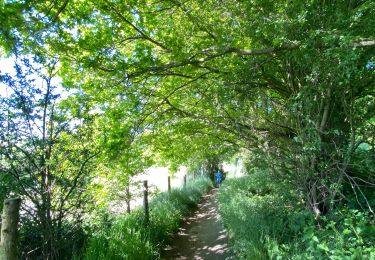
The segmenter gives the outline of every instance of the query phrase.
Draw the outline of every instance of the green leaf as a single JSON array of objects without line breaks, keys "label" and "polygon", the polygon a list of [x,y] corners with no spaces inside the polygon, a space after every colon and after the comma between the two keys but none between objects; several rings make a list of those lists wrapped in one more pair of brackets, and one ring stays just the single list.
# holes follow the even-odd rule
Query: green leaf
[{"label": "green leaf", "polygon": [[352,233],[353,232],[349,229],[344,229],[342,233],[345,235],[348,235]]},{"label": "green leaf", "polygon": [[329,251],[329,250],[328,246],[324,243],[321,243],[317,245],[318,248],[323,250],[327,252]]}]

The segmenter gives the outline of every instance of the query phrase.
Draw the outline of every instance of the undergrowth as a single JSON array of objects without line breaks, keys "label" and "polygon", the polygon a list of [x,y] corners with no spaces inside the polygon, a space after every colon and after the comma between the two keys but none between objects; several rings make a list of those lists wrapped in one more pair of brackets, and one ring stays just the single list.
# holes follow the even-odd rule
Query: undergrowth
[{"label": "undergrowth", "polygon": [[289,189],[287,184],[271,182],[265,173],[258,172],[241,178],[228,180],[224,183],[218,193],[219,211],[224,223],[228,230],[232,249],[236,255],[236,259],[375,259],[375,229],[373,220],[368,212],[349,207],[344,204],[337,207],[328,215],[316,220],[310,212],[304,208],[293,190]]},{"label": "undergrowth", "polygon": [[161,247],[169,241],[178,228],[183,216],[196,206],[203,194],[208,192],[212,187],[211,181],[207,178],[201,178],[187,184],[186,187],[179,189],[172,189],[171,193],[166,192],[158,195],[149,203],[150,211],[150,219],[148,225],[145,225],[144,216],[141,208],[130,213],[116,217],[107,216],[102,218],[99,225],[94,229],[91,237],[88,241],[83,258],[88,260],[91,259],[158,259]]}]

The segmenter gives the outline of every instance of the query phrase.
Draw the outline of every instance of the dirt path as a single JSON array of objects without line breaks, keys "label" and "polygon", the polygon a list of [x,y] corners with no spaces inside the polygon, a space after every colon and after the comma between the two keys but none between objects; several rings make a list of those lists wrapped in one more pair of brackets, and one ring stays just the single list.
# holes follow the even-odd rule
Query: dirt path
[{"label": "dirt path", "polygon": [[191,216],[186,219],[175,238],[173,245],[169,246],[163,250],[162,259],[206,259],[211,260],[230,259],[230,255],[227,242],[227,237],[226,232],[222,226],[217,210],[214,194],[217,190],[213,190],[210,194],[206,195],[198,206],[198,210]]}]

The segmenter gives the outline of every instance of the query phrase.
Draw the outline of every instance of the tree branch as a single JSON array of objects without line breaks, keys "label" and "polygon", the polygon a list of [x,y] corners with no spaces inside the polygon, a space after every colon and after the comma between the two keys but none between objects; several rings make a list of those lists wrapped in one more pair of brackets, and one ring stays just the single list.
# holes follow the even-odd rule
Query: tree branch
[{"label": "tree branch", "polygon": [[59,8],[57,12],[52,19],[53,22],[56,22],[60,14],[63,12],[67,5],[69,1],[70,0],[66,0],[62,3],[64,4]]},{"label": "tree branch", "polygon": [[111,10],[123,21],[131,27],[136,31],[145,39],[149,41],[163,49],[167,51],[169,51],[169,50],[166,46],[159,42],[153,39],[147,35],[140,29],[131,22],[125,18],[126,17],[119,12],[119,11],[112,7]]},{"label": "tree branch", "polygon": [[362,40],[364,41],[354,42],[353,41],[352,46],[355,47],[368,47],[375,46],[375,40]]}]

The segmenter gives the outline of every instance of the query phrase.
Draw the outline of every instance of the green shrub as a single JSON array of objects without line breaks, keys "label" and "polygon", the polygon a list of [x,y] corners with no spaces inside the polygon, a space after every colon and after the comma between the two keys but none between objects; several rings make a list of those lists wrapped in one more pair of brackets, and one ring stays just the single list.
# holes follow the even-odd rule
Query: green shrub
[{"label": "green shrub", "polygon": [[196,206],[202,195],[212,188],[212,182],[207,178],[201,178],[189,183],[183,189],[174,189],[169,193],[161,193],[150,202],[150,221],[146,227],[142,210],[133,211],[131,214],[121,215],[114,219],[109,226],[107,220],[102,221],[102,225],[96,225],[97,231],[93,233],[87,244],[85,252],[84,259],[154,259],[159,257],[160,248],[171,238],[178,228],[182,218],[191,208]]},{"label": "green shrub", "polygon": [[280,251],[279,254],[296,259],[375,259],[375,227],[371,221],[372,218],[369,213],[345,207],[342,207],[333,211],[327,216],[322,218],[314,225],[305,226],[302,237],[295,240],[289,251]]},{"label": "green shrub", "polygon": [[219,212],[228,231],[232,248],[238,259],[375,259],[375,229],[371,214],[342,205],[325,217],[315,220],[311,212],[298,205],[298,197],[293,195],[286,183],[277,183],[269,181],[269,175],[258,172],[251,175],[237,179],[227,180],[222,186],[218,193]]},{"label": "green shrub", "polygon": [[[86,237],[85,233],[81,226],[75,222],[67,220],[62,222],[61,226],[53,225],[52,230],[55,240],[53,241],[54,253],[54,257],[58,259],[72,259],[73,256],[80,254]],[[18,246],[20,250],[20,259],[41,259],[42,253],[42,249],[39,242],[41,241],[43,235],[39,226],[29,219],[25,218],[21,218],[21,221],[19,229]]]}]

